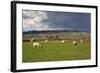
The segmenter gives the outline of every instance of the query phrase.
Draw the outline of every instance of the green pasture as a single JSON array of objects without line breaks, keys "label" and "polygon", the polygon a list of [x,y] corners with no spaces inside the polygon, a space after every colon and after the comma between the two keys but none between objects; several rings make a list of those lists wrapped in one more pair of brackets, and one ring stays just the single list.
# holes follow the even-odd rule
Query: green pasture
[{"label": "green pasture", "polygon": [[72,42],[68,42],[62,43],[59,41],[49,41],[46,43],[43,42],[45,41],[39,41],[39,43],[40,43],[42,47],[40,48],[32,48],[32,43],[30,42],[23,42],[22,56],[22,60],[24,63],[31,62],[40,62],[55,61],[63,61],[67,60],[65,61],[70,60],[81,60],[90,59],[91,54],[90,50],[91,51],[90,43],[88,42],[84,42],[83,44],[79,43],[77,44],[79,45],[73,45]]}]

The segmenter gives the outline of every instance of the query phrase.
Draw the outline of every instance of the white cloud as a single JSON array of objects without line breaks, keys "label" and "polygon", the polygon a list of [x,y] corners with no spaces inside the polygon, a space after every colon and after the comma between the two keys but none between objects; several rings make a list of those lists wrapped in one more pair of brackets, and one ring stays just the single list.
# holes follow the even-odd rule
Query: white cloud
[{"label": "white cloud", "polygon": [[26,29],[31,30],[43,30],[48,28],[50,27],[43,22],[48,19],[47,13],[42,11],[23,11],[23,30],[28,30]]}]

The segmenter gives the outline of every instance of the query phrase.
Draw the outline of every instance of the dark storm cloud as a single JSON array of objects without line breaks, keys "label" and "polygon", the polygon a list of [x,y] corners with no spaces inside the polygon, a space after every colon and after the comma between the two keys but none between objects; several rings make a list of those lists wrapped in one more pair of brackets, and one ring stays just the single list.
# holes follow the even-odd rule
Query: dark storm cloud
[{"label": "dark storm cloud", "polygon": [[[90,13],[82,13],[68,12],[61,12],[47,11],[32,11],[26,10],[28,11],[23,11],[23,22],[24,20],[23,25],[24,26],[23,29],[26,30],[70,30],[85,31],[90,31],[91,21],[91,17]],[[36,23],[37,22],[39,23]]]},{"label": "dark storm cloud", "polygon": [[68,28],[72,30],[76,30],[85,31],[90,31],[90,23],[91,25],[90,14],[88,13],[78,13],[64,12],[48,12],[48,15],[49,19],[48,17],[48,22],[51,22],[51,25],[50,26],[55,28],[60,27],[58,28],[63,28],[67,30],[67,28]]}]

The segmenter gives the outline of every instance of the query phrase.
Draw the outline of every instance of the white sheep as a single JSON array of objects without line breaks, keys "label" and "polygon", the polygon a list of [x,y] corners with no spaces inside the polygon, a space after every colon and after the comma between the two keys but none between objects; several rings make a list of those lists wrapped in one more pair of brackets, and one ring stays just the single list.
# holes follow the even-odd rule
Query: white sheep
[{"label": "white sheep", "polygon": [[75,41],[73,41],[73,45],[77,45],[77,42]]},{"label": "white sheep", "polygon": [[65,40],[62,40],[61,43],[65,43]]},{"label": "white sheep", "polygon": [[83,40],[80,40],[80,43],[83,43]]},{"label": "white sheep", "polygon": [[31,42],[33,42],[32,38],[30,41]]},{"label": "white sheep", "polygon": [[41,46],[39,42],[33,42],[33,48],[41,48]]},{"label": "white sheep", "polygon": [[49,40],[45,40],[44,43],[47,43],[48,41]]},{"label": "white sheep", "polygon": [[34,38],[32,38],[31,37],[30,42],[33,42]]}]

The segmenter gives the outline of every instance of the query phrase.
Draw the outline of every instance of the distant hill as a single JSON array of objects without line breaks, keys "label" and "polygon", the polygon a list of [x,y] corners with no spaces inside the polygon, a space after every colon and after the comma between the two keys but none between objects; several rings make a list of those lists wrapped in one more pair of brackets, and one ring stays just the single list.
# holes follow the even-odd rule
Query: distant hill
[{"label": "distant hill", "polygon": [[23,31],[23,33],[24,33],[28,34],[26,33],[30,34],[43,33],[52,33],[53,31],[53,33],[66,32],[88,32],[90,31],[85,31],[73,30],[43,30],[39,31],[37,30],[33,30],[31,31]]}]

